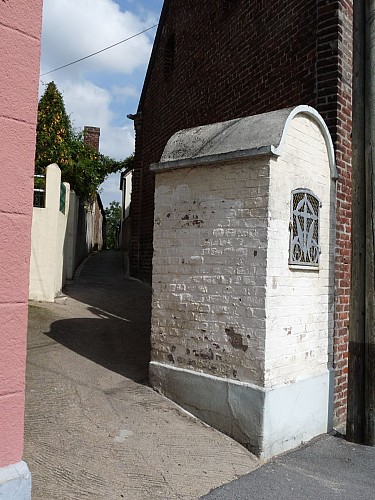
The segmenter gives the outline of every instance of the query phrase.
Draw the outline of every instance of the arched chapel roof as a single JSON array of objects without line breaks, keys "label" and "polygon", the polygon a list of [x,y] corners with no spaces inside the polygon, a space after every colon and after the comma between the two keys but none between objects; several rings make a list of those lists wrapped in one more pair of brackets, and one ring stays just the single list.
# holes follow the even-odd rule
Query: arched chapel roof
[{"label": "arched chapel roof", "polygon": [[278,156],[282,154],[285,138],[291,122],[295,116],[301,114],[306,116],[316,123],[320,129],[325,141],[331,169],[332,177],[337,178],[333,144],[327,127],[321,115],[312,107],[302,105],[294,108],[288,108],[237,119],[178,131],[169,139],[159,163],[151,165],[151,170],[156,171],[232,161],[256,156],[273,155]]}]

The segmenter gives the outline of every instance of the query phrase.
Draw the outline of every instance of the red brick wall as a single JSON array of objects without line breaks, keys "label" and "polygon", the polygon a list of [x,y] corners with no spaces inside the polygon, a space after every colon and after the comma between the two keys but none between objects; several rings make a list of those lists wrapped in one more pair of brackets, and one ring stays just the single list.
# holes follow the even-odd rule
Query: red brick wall
[{"label": "red brick wall", "polygon": [[352,97],[352,33],[353,4],[352,0],[343,0],[336,3],[339,7],[338,64],[338,74],[336,118],[336,132],[335,141],[337,168],[339,177],[337,185],[337,226],[336,233],[335,318],[334,356],[335,378],[335,417],[337,422],[343,421],[346,416],[348,363],[348,345],[349,308],[351,261],[351,164],[352,147],[351,140],[352,117],[351,113]]},{"label": "red brick wall", "polygon": [[[351,58],[352,0],[277,0],[273,2],[238,0],[201,2],[197,0],[173,0],[167,10],[150,74],[141,101],[136,127],[135,171],[133,179],[132,216],[131,273],[142,280],[151,281],[154,177],[149,171],[149,164],[159,160],[167,140],[178,130],[307,103],[318,109],[329,126],[337,153],[338,179],[335,330],[334,360],[336,373],[336,416],[339,420],[345,414],[347,358],[347,337],[350,267],[350,199],[351,177],[350,159],[351,95]],[[165,68],[165,44],[175,34],[175,53],[172,67]]]}]

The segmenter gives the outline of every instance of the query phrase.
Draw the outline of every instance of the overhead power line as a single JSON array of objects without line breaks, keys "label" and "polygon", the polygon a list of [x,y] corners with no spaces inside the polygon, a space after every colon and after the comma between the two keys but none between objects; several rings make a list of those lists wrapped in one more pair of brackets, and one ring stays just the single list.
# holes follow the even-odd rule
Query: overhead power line
[{"label": "overhead power line", "polygon": [[82,61],[94,56],[121,44],[134,38],[158,26],[156,24],[138,33],[118,42],[102,49],[86,56],[59,67],[44,73],[39,76],[41,77],[51,73],[62,69]]}]

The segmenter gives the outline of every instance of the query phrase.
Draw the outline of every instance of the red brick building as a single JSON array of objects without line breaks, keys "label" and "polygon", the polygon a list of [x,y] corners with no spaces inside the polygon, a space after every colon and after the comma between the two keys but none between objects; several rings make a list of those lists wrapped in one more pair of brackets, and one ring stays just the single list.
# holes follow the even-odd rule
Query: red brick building
[{"label": "red brick building", "polygon": [[207,3],[194,0],[165,0],[157,33],[137,113],[134,117],[136,133],[135,166],[133,177],[130,267],[132,275],[146,281],[151,281],[154,187],[154,179],[149,167],[151,163],[158,162],[169,138],[178,130],[232,119],[303,104],[310,105],[318,110],[328,125],[335,148],[338,174],[337,191],[337,223],[336,246],[334,363],[335,369],[335,417],[337,422],[343,420],[346,409],[349,297],[350,272],[351,176],[351,91],[352,69],[352,0],[277,0],[273,2],[237,0],[213,0]]}]

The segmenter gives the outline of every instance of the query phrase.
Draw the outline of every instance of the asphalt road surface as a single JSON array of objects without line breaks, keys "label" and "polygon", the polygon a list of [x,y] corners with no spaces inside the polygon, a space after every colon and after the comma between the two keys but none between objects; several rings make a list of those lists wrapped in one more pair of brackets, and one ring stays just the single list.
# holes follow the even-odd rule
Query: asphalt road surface
[{"label": "asphalt road surface", "polygon": [[209,500],[375,500],[375,448],[349,443],[342,438],[324,435],[315,439],[303,447],[274,459],[263,466],[235,481],[211,492],[202,498]]}]

